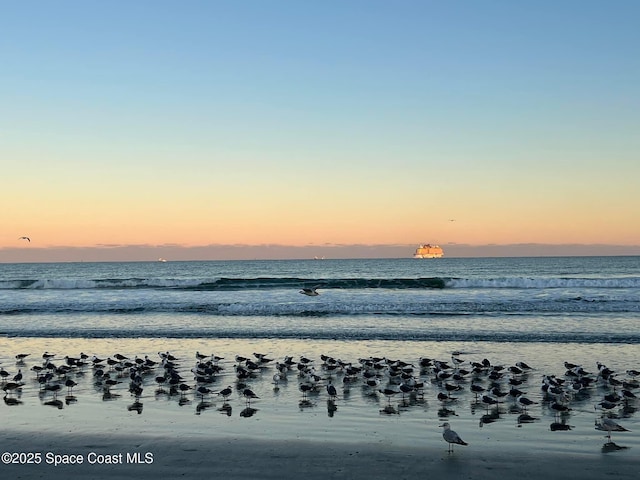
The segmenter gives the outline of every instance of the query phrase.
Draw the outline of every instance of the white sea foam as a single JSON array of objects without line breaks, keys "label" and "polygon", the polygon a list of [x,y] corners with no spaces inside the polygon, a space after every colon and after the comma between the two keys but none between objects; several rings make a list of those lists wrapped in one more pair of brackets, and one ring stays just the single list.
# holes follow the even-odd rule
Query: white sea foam
[{"label": "white sea foam", "polygon": [[504,277],[500,278],[469,278],[449,279],[446,283],[446,287],[457,288],[505,288],[528,289],[569,288],[640,288],[640,277],[600,278],[547,278],[509,277]]}]

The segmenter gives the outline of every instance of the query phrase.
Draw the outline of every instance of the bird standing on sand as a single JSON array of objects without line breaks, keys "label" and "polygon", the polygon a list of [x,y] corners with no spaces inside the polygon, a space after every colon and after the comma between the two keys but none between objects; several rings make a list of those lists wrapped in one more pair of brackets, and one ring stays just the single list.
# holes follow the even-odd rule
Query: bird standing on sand
[{"label": "bird standing on sand", "polygon": [[228,398],[233,392],[231,386],[229,386],[218,392],[219,393],[217,394],[222,396],[225,403],[228,399]]},{"label": "bird standing on sand", "polygon": [[334,385],[330,382],[329,383],[326,387],[327,392],[329,396],[332,400],[336,398],[337,396],[337,391]]},{"label": "bird standing on sand", "polygon": [[5,392],[5,394],[9,392],[12,392],[20,389],[23,385],[22,383],[12,382],[8,382],[4,384],[2,388]]},{"label": "bird standing on sand", "polygon": [[252,399],[259,399],[259,398],[251,389],[247,388],[246,387],[243,391],[243,395],[245,398],[248,405],[250,405]]},{"label": "bird standing on sand", "polygon": [[196,390],[197,394],[201,396],[202,399],[204,399],[204,396],[214,393],[212,390],[205,386],[199,386]]},{"label": "bird standing on sand", "polygon": [[462,440],[458,434],[450,428],[450,423],[446,422],[439,426],[444,428],[443,435],[444,440],[448,443],[448,447],[449,447],[448,451],[449,453],[453,452],[453,445],[456,444],[467,446],[469,444]]},{"label": "bird standing on sand", "polygon": [[317,287],[313,287],[311,288],[302,288],[299,293],[309,296],[317,296],[320,294],[316,291]]},{"label": "bird standing on sand", "polygon": [[77,384],[74,380],[70,379],[68,379],[65,381],[65,385],[68,389],[68,394],[71,395],[73,387],[77,386]]},{"label": "bird standing on sand", "polygon": [[614,431],[625,432],[630,431],[623,427],[613,420],[607,417],[605,417],[600,420],[599,424],[597,421],[595,428],[598,430],[606,431],[609,442],[611,442],[611,432]]},{"label": "bird standing on sand", "polygon": [[517,404],[521,406],[522,410],[525,412],[528,407],[534,404],[537,404],[538,402],[530,400],[530,399],[526,397],[522,394],[520,394],[516,399]]}]

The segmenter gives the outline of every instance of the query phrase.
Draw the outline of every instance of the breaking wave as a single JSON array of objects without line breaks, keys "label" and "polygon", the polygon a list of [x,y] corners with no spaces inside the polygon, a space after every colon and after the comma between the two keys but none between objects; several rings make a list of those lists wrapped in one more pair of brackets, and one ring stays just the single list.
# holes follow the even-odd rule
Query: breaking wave
[{"label": "breaking wave", "polygon": [[0,281],[0,290],[24,289],[39,290],[135,289],[176,289],[202,291],[263,290],[269,289],[294,288],[309,286],[326,289],[440,289],[448,288],[461,289],[538,289],[561,288],[601,288],[605,289],[626,288],[640,288],[640,277],[598,278],[529,278],[525,277],[501,278],[450,278],[432,277],[410,278],[315,278],[293,277],[257,277],[249,278],[178,279],[174,278],[124,278],[102,279],[75,279],[71,278],[49,279],[17,279]]}]

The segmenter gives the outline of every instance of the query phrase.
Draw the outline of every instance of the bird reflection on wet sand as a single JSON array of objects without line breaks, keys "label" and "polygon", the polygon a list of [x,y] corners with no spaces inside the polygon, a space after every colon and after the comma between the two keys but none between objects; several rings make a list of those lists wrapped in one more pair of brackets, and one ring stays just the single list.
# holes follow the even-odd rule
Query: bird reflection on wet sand
[{"label": "bird reflection on wet sand", "polygon": [[137,401],[136,401],[129,405],[128,404],[127,410],[130,411],[135,411],[139,414],[142,414],[143,409],[143,405],[141,402]]},{"label": "bird reflection on wet sand", "polygon": [[59,409],[63,409],[64,405],[62,401],[58,399],[53,399],[55,400],[51,400],[44,402],[44,405],[51,406],[52,406]]},{"label": "bird reflection on wet sand", "polygon": [[328,398],[327,403],[327,412],[329,417],[333,417],[338,408],[334,400]]},{"label": "bird reflection on wet sand", "polygon": [[554,422],[550,424],[550,430],[553,431],[567,431],[573,429],[574,427],[570,425],[563,422]]},{"label": "bird reflection on wet sand", "polygon": [[111,401],[116,400],[121,397],[121,395],[107,391],[106,390],[103,394],[102,399],[104,401]]},{"label": "bird reflection on wet sand", "polygon": [[5,395],[3,398],[4,403],[8,406],[15,406],[23,404],[23,402],[17,398]]},{"label": "bird reflection on wet sand", "polygon": [[381,408],[380,413],[382,413],[390,415],[394,414],[398,414],[400,413],[397,409],[390,405],[386,405],[382,410]]},{"label": "bird reflection on wet sand", "polygon": [[230,404],[226,403],[225,402],[222,406],[217,409],[220,413],[226,414],[227,416],[231,416],[232,414],[232,407]]},{"label": "bird reflection on wet sand", "polygon": [[620,446],[613,442],[608,442],[604,444],[603,445],[601,449],[602,453],[608,453],[622,450],[626,450],[630,448],[631,447],[624,446]]},{"label": "bird reflection on wet sand", "polygon": [[517,423],[519,427],[523,424],[532,423],[533,423],[539,420],[539,419],[528,414],[520,414],[517,419]]},{"label": "bird reflection on wet sand", "polygon": [[254,416],[258,411],[259,410],[248,406],[240,412],[240,416],[246,418]]},{"label": "bird reflection on wet sand", "polygon": [[314,407],[316,406],[316,403],[308,399],[304,398],[298,402],[298,405],[301,410],[304,409]]}]

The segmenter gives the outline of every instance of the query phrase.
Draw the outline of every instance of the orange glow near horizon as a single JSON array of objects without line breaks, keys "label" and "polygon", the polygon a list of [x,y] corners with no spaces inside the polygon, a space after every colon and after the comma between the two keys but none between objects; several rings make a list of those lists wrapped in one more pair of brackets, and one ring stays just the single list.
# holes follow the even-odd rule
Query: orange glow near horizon
[{"label": "orange glow near horizon", "polygon": [[[637,245],[640,237],[640,224],[629,221],[636,213],[632,202],[614,200],[626,196],[623,183],[617,191],[613,185],[604,200],[587,197],[581,202],[564,200],[562,191],[548,192],[543,188],[524,187],[519,196],[508,197],[511,193],[485,187],[462,191],[452,184],[444,201],[435,203],[420,190],[429,188],[409,181],[406,188],[388,188],[381,194],[378,186],[354,184],[351,190],[328,191],[321,200],[303,198],[298,188],[290,189],[284,184],[276,184],[270,196],[261,189],[252,197],[248,188],[228,185],[208,194],[200,190],[195,196],[188,185],[174,185],[168,180],[158,179],[155,185],[145,185],[143,190],[111,195],[108,188],[99,188],[86,198],[58,196],[55,185],[45,187],[29,197],[12,202],[3,214],[3,234],[0,239],[0,249],[20,246],[19,236],[31,236],[35,247],[87,247],[105,245],[157,245],[174,244],[187,247],[217,244],[239,244],[250,245],[273,244],[296,246],[330,244],[367,244],[460,243],[472,245],[528,243]],[[172,191],[171,196],[162,196],[167,189]],[[531,190],[532,201],[524,192]]]}]

